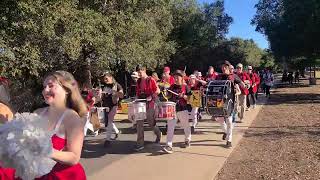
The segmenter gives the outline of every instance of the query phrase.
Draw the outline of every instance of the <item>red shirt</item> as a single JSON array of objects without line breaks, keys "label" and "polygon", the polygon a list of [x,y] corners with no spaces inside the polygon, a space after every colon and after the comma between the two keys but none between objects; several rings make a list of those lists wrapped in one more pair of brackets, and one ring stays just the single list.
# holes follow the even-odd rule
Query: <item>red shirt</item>
[{"label": "red shirt", "polygon": [[164,77],[165,78],[162,78],[161,82],[171,84],[169,85],[173,85],[175,82],[174,77],[170,75],[168,79]]},{"label": "red shirt", "polygon": [[[245,82],[243,81],[249,80],[250,81],[250,85],[252,85],[252,82],[249,75],[247,73],[243,72],[241,73],[237,73],[237,74],[242,81]],[[246,88],[242,88],[240,85],[240,89],[242,93],[242,94],[247,95],[249,94],[249,90]]]},{"label": "red shirt", "polygon": [[[137,83],[136,90],[136,94],[138,97],[139,98],[146,98],[146,97],[151,96],[155,93],[157,89],[157,85],[155,80],[153,78],[149,77],[145,78],[147,79],[142,79],[140,78]],[[146,96],[145,97],[141,97],[144,96]]]},{"label": "red shirt", "polygon": [[208,81],[215,80],[217,77],[219,75],[215,72],[212,74],[210,74],[206,76],[205,80]]},{"label": "red shirt", "polygon": [[257,92],[258,88],[257,89],[259,82],[260,84],[260,77],[255,73],[250,73],[252,74],[248,74],[252,82],[252,86],[253,84],[257,84],[253,87],[252,88],[252,92],[255,93]]}]

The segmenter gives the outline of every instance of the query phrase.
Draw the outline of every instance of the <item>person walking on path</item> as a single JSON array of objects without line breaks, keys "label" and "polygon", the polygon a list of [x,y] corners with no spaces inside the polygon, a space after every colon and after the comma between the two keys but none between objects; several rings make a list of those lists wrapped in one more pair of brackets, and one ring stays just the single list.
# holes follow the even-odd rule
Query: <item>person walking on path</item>
[{"label": "person walking on path", "polygon": [[265,90],[266,88],[265,94],[267,98],[270,98],[270,90],[273,85],[273,83],[274,79],[273,74],[270,70],[268,67],[263,75],[263,79],[265,86]]},{"label": "person walking on path", "polygon": [[259,76],[254,72],[253,73],[253,69],[252,66],[248,66],[248,74],[252,82],[252,84],[249,89],[249,93],[247,97],[247,108],[250,108],[251,104],[250,100],[251,102],[252,100],[253,108],[255,108],[256,104],[256,94],[258,90],[258,86],[260,82]]},{"label": "person walking on path", "polygon": [[233,126],[234,128],[233,114],[236,108],[235,100],[236,95],[236,91],[235,86],[236,85],[240,86],[241,88],[245,88],[245,84],[242,81],[238,75],[234,74],[231,73],[230,68],[232,65],[227,61],[222,65],[221,70],[222,68],[222,74],[219,74],[216,79],[219,80],[227,80],[231,81],[231,86],[232,84],[231,91],[231,95],[230,99],[232,99],[233,105],[232,103],[232,108],[228,111],[225,117],[216,117],[216,121],[220,122],[222,129],[224,133],[222,139],[227,141],[226,142],[226,147],[228,148],[232,147],[232,143],[231,145],[232,140]]},{"label": "person walking on path", "polygon": [[177,120],[179,120],[181,124],[183,127],[185,135],[185,140],[184,147],[186,148],[190,146],[191,138],[191,131],[189,123],[189,113],[192,109],[191,105],[187,104],[187,98],[192,94],[189,87],[185,84],[183,79],[184,75],[183,76],[183,71],[179,70],[177,70],[174,75],[175,80],[175,84],[171,85],[170,90],[176,93],[176,94],[171,93],[170,96],[169,100],[176,103],[176,119],[170,120],[168,122],[167,137],[167,141],[166,146],[162,149],[167,153],[173,153],[173,148],[172,148],[174,132]]},{"label": "person walking on path", "polygon": [[104,147],[109,147],[111,144],[111,137],[113,130],[116,134],[116,135],[114,139],[117,139],[119,132],[120,132],[114,123],[114,118],[117,112],[118,107],[119,99],[124,97],[123,89],[121,85],[118,83],[116,81],[110,72],[105,72],[103,75],[105,86],[102,94],[100,94],[102,101],[103,108],[104,107],[108,107],[109,109],[109,113],[105,112],[105,125],[107,129],[106,130],[106,140],[104,144]]},{"label": "person walking on path", "polygon": [[[146,112],[147,116],[147,121],[149,125],[155,133],[156,137],[155,143],[160,143],[161,138],[162,134],[160,130],[156,125],[155,116],[155,101],[158,96],[160,92],[160,90],[155,80],[151,77],[146,74],[146,67],[144,66],[138,66],[136,69],[140,77],[137,83],[136,90],[136,94],[138,99],[146,99],[147,101],[147,108]],[[138,121],[136,122],[137,126],[137,144],[135,148],[135,151],[140,151],[144,149],[144,121]]]},{"label": "person walking on path", "polygon": [[239,115],[240,121],[241,123],[244,117],[246,106],[246,100],[247,96],[249,93],[248,86],[251,86],[251,80],[249,76],[246,72],[243,71],[243,66],[240,62],[238,65],[237,63],[237,70],[236,74],[246,85],[246,87],[242,87],[240,86],[241,91],[241,95],[239,95],[239,110],[240,108]]}]

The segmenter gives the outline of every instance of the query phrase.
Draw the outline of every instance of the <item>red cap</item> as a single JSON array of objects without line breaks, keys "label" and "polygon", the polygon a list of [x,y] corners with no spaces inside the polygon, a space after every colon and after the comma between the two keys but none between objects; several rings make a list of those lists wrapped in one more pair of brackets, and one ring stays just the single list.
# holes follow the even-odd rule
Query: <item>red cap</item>
[{"label": "red cap", "polygon": [[170,72],[170,67],[166,66],[166,68],[165,66],[163,72]]}]

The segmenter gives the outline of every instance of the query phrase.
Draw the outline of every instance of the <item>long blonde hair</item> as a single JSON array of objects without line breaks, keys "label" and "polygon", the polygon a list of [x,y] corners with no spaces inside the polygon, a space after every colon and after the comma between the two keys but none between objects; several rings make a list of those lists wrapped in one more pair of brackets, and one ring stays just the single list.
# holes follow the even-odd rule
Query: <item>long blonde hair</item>
[{"label": "long blonde hair", "polygon": [[77,83],[73,75],[70,73],[66,71],[56,71],[54,72],[49,74],[47,77],[53,76],[58,82],[68,93],[66,101],[66,106],[71,109],[75,110],[79,115],[81,117],[85,117],[87,113],[87,108],[85,102],[82,97]]}]

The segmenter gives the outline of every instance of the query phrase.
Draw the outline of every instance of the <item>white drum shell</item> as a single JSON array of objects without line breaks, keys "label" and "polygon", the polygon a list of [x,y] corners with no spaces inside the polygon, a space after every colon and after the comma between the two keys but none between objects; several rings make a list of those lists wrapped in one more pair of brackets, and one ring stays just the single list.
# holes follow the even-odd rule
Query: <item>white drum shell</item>
[{"label": "white drum shell", "polygon": [[[128,118],[131,118],[135,121],[143,120],[147,119],[146,107],[146,103],[144,102],[132,102],[134,103],[129,103],[133,105],[129,105],[129,109],[130,109],[128,113]],[[130,113],[130,117],[129,115]],[[134,115],[131,115],[132,114]]]}]

